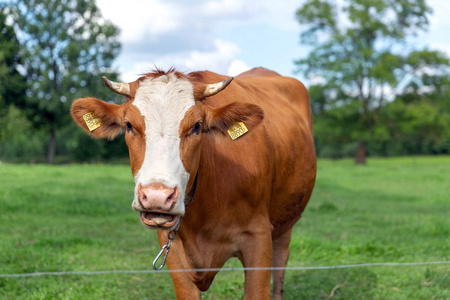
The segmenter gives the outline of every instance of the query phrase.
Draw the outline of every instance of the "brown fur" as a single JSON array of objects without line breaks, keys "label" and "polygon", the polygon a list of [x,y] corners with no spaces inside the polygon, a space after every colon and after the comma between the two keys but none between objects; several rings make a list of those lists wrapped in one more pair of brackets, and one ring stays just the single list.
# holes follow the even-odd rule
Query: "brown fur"
[{"label": "brown fur", "polygon": [[[73,118],[79,126],[91,135],[97,138],[101,138],[114,139],[116,136],[124,131],[124,125],[122,120],[123,112],[128,106],[128,104],[124,104],[124,106],[117,105],[105,102],[95,98],[89,97],[90,98],[79,99],[76,101],[76,105],[72,105],[71,112]],[[91,132],[88,128],[82,116],[88,113],[92,113],[96,117],[101,119],[101,126],[98,128]]]},{"label": "brown fur", "polygon": [[260,123],[264,117],[264,113],[260,107],[256,105],[252,104],[237,102],[233,102],[223,107],[217,108],[207,108],[206,104],[203,107],[205,114],[205,122],[207,125],[206,130],[215,129],[225,134],[230,127],[232,125],[237,122],[243,122],[249,130],[252,129]]},{"label": "brown fur", "polygon": [[[289,244],[293,227],[300,217],[308,202],[315,182],[316,160],[312,134],[312,120],[307,91],[300,82],[292,78],[283,77],[268,69],[256,68],[237,76],[224,91],[200,101],[186,113],[179,130],[181,159],[190,176],[187,191],[191,186],[198,171],[197,190],[193,202],[187,207],[177,237],[172,243],[167,261],[168,269],[221,268],[229,258],[234,256],[240,259],[245,267],[285,267],[289,256]],[[75,121],[87,131],[81,116],[86,111],[94,112],[108,127],[89,134],[98,137],[112,137],[122,130],[124,119],[136,125],[136,134],[127,133],[126,138],[129,149],[132,170],[135,175],[142,164],[145,148],[141,118],[131,104],[133,99],[119,107],[109,104],[99,104],[96,98],[76,100],[71,111]],[[171,273],[177,299],[200,299],[200,292],[208,289],[217,272],[193,272],[189,273]],[[245,276],[245,299],[270,299],[270,271],[246,271]],[[194,86],[194,97],[207,84],[223,81],[227,77],[206,71],[187,74],[177,73],[177,77],[191,81]],[[233,142],[226,132],[230,125],[239,121],[244,122],[250,131]],[[273,271],[273,298],[282,299],[284,271]],[[167,243],[167,231],[157,231],[160,245]],[[202,134],[193,133],[192,128],[197,121],[202,121]],[[144,76],[155,77],[165,75],[161,70]]]}]

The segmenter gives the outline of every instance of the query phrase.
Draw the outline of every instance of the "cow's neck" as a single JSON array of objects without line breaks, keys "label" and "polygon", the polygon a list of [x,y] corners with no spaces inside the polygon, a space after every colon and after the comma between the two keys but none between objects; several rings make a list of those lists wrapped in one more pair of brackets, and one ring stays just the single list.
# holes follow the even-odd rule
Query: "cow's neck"
[{"label": "cow's neck", "polygon": [[[227,236],[234,236],[235,233],[232,220],[219,231],[216,229],[219,223],[230,221],[234,208],[229,207],[229,197],[216,193],[225,179],[222,172],[224,168],[231,168],[234,166],[228,166],[223,155],[220,154],[216,147],[221,147],[215,144],[214,137],[209,136],[201,142],[203,143],[199,167],[193,186],[197,185],[195,192],[195,196],[188,206],[179,231],[179,236],[188,251],[185,254],[190,268],[198,268],[221,267],[226,260],[233,256],[235,250],[230,248],[234,243],[231,240],[229,244],[225,241]],[[223,247],[210,247],[210,245],[218,242],[221,241]],[[226,210],[230,215],[222,215]],[[188,194],[191,194],[193,187]]]}]

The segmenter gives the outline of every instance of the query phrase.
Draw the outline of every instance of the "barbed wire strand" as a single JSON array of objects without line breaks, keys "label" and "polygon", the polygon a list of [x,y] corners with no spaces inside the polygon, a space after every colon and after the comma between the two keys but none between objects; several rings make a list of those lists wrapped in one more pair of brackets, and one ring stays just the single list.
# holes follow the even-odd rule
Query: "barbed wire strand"
[{"label": "barbed wire strand", "polygon": [[158,270],[160,271],[152,270],[115,270],[93,271],[75,271],[53,272],[40,272],[16,274],[0,274],[0,278],[36,277],[41,276],[56,276],[79,275],[94,275],[117,274],[143,274],[166,273],[175,273],[198,272],[213,272],[241,271],[282,270],[319,270],[332,269],[355,268],[362,267],[385,266],[418,266],[427,265],[450,264],[450,261],[438,261],[436,262],[425,262],[403,263],[367,263],[359,264],[341,265],[319,266],[280,267],[247,267],[225,268],[182,269],[168,270]]}]

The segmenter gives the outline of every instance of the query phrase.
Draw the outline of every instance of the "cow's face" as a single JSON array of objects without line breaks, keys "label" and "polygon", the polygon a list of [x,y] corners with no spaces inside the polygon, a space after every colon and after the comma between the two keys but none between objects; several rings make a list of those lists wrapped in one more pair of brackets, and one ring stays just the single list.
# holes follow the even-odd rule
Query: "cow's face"
[{"label": "cow's face", "polygon": [[[126,92],[115,91],[130,96],[131,100],[121,105],[115,105],[92,98],[80,99],[73,102],[72,115],[75,121],[84,129],[95,137],[102,138],[112,138],[122,131],[125,131],[125,138],[129,151],[132,172],[136,183],[132,208],[140,212],[141,223],[150,228],[171,229],[175,227],[180,217],[185,214],[186,194],[193,188],[200,162],[202,134],[215,130],[225,133],[227,128],[236,122],[245,120],[248,126],[254,126],[261,121],[263,114],[259,106],[235,102],[223,108],[214,109],[201,103],[199,99],[199,90],[203,97],[215,94],[225,88],[231,80],[217,84],[196,86],[186,77],[173,72],[164,75],[143,78],[131,85],[125,87]],[[99,121],[101,126],[90,131],[84,116],[89,113],[90,117]],[[110,87],[116,83],[108,82]]]},{"label": "cow's face", "polygon": [[125,115],[124,121],[127,128],[125,136],[129,151],[132,171],[136,182],[135,193],[132,208],[141,212],[141,221],[146,225],[152,227],[173,227],[179,217],[185,214],[185,204],[183,200],[187,191],[189,179],[195,177],[200,155],[200,146],[202,119],[202,115],[195,103],[193,91],[193,86],[190,81],[177,79],[174,72],[154,79],[150,78],[141,81],[133,102]]}]

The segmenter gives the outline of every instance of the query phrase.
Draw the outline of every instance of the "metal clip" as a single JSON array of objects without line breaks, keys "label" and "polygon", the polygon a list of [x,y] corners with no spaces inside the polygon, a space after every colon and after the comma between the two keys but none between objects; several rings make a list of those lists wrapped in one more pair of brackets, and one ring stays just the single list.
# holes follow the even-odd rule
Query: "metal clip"
[{"label": "metal clip", "polygon": [[[166,259],[170,250],[170,246],[171,240],[169,240],[161,249],[159,253],[156,257],[153,262],[153,269],[159,271],[157,270],[161,270],[164,266],[166,261]],[[166,251],[159,267],[156,267],[156,264],[158,260],[164,252],[165,251]]]},{"label": "metal clip", "polygon": [[[178,229],[179,229],[182,217],[180,217],[176,228],[174,229],[169,231],[168,236],[168,240],[166,244],[162,247],[159,253],[154,260],[152,265],[154,270],[160,270],[164,267],[170,248],[171,241],[172,241],[176,238]],[[164,254],[163,258],[159,267],[156,267],[157,262],[163,253],[165,253]]]}]

